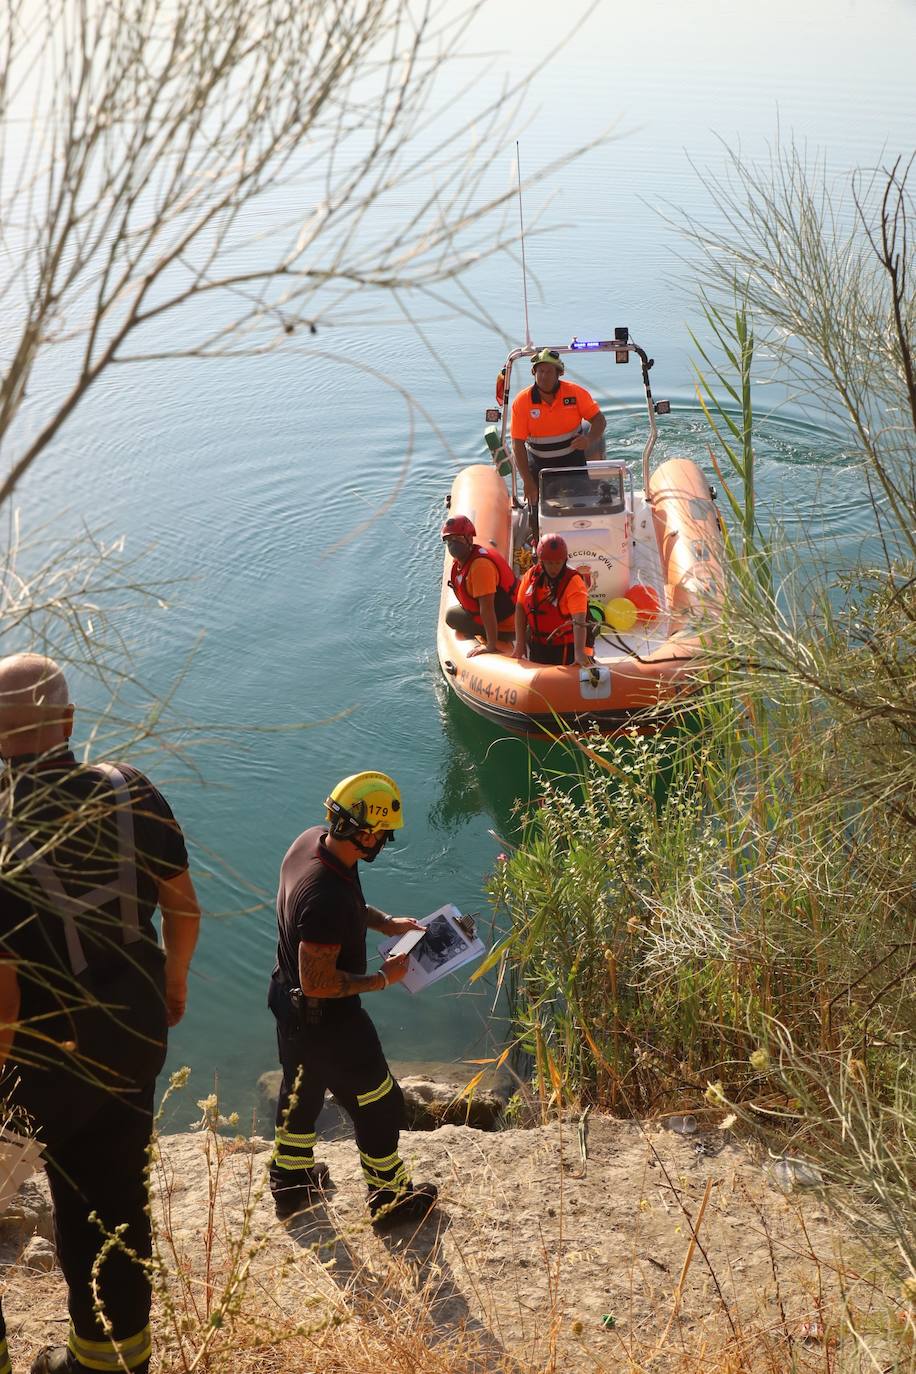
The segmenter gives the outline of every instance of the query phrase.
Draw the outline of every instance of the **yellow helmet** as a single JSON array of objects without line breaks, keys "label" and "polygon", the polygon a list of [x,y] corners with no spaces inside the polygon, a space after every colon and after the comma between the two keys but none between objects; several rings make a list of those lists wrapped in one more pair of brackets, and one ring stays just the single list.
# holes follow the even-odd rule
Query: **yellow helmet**
[{"label": "yellow helmet", "polygon": [[325,802],[331,834],[337,838],[348,839],[362,830],[375,831],[392,831],[403,827],[403,816],[400,792],[395,782],[383,773],[366,771],[347,777],[336,785]]}]

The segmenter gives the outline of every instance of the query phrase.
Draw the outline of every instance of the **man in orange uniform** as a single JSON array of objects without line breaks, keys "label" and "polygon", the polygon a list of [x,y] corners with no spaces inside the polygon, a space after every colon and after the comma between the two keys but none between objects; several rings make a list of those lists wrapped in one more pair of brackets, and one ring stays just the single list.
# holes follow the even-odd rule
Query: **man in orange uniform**
[{"label": "man in orange uniform", "polygon": [[449,582],[459,602],[459,607],[453,607],[447,612],[446,621],[451,627],[468,634],[483,634],[486,641],[470,650],[468,658],[486,652],[499,652],[499,636],[511,638],[514,632],[514,609],[518,580],[506,560],[494,549],[488,549],[476,543],[476,528],[468,516],[456,515],[448,518],[442,526],[441,536],[453,560]]},{"label": "man in orange uniform", "polygon": [[537,561],[524,575],[519,586],[515,615],[515,636],[514,657],[542,664],[590,666],[586,643],[587,631],[588,592],[581,576],[567,565],[568,549],[565,541],[558,533],[543,536],[537,547]]},{"label": "man in orange uniform", "polygon": [[[587,451],[599,444],[606,429],[606,420],[590,393],[583,387],[561,380],[565,366],[556,350],[542,349],[532,359],[533,385],[517,395],[512,406],[511,435],[514,459],[530,506],[536,510],[538,501],[538,474],[544,467],[579,467],[585,464]],[[584,421],[590,422],[590,433],[583,432]]]}]

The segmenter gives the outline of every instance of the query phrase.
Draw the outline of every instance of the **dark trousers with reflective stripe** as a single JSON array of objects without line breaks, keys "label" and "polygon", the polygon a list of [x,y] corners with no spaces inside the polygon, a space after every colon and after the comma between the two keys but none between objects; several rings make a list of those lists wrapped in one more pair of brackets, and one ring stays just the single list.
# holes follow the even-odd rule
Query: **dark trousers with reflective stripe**
[{"label": "dark trousers with reflective stripe", "polygon": [[[89,1368],[122,1368],[93,1310],[91,1279],[93,1264],[105,1240],[101,1230],[88,1216],[94,1211],[108,1234],[125,1223],[124,1244],[145,1260],[152,1254],[145,1174],[153,1120],[154,1082],[131,1096],[130,1104],[111,1094],[81,1093],[78,1083],[68,1090],[73,1093],[73,1129],[48,1140],[44,1155],[53,1204],[57,1257],[68,1286],[72,1353],[89,1361]],[[105,1258],[99,1276],[101,1300],[115,1340],[126,1343],[121,1350],[129,1368],[144,1368],[149,1355],[150,1283],[142,1268],[116,1247]],[[6,1334],[0,1312],[0,1337]]]},{"label": "dark trousers with reflective stripe", "polygon": [[390,1073],[374,1024],[362,1008],[339,1019],[328,1019],[308,1028],[278,1021],[277,1038],[283,1077],[278,1101],[275,1149],[269,1173],[273,1191],[294,1187],[307,1180],[304,1171],[314,1163],[315,1126],[327,1089],[352,1119],[366,1185],[398,1192],[408,1185],[408,1173],[398,1154],[399,1131],[407,1125],[402,1091]]}]

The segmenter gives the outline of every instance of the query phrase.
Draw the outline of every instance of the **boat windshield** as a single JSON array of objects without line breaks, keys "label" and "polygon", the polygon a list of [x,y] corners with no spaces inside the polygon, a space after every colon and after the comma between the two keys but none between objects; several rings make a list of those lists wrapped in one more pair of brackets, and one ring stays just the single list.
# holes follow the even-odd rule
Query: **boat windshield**
[{"label": "boat windshield", "polygon": [[608,515],[625,510],[624,468],[604,464],[591,464],[586,467],[542,470],[540,474],[540,506],[543,513],[552,517],[575,516],[585,513]]}]

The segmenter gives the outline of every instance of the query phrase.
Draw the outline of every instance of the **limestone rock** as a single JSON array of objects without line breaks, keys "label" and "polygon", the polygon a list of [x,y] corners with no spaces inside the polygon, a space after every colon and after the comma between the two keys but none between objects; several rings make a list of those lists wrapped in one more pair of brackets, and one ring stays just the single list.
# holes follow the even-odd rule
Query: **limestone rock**
[{"label": "limestone rock", "polygon": [[[415,1062],[391,1065],[404,1092],[409,1125],[412,1130],[429,1131],[446,1124],[466,1125],[476,1129],[492,1131],[500,1128],[506,1103],[511,1095],[512,1085],[508,1077],[485,1080],[470,1100],[459,1096],[470,1075],[466,1066],[446,1063],[427,1066]],[[352,1131],[348,1118],[332,1097],[327,1096],[318,1123],[318,1135],[325,1139],[335,1140],[348,1137]],[[263,1117],[273,1121],[282,1074],[277,1070],[263,1073],[258,1081]]]},{"label": "limestone rock", "polygon": [[[265,1132],[272,1134],[282,1075],[280,1069],[263,1073],[258,1080],[259,1100],[259,1117]],[[326,1095],[324,1105],[317,1121],[317,1132],[324,1140],[335,1140],[345,1138],[352,1133],[349,1119],[332,1097]]]},{"label": "limestone rock", "polygon": [[[437,1183],[440,1204],[424,1223],[379,1236],[368,1223],[365,1184],[353,1135],[320,1148],[334,1181],[325,1201],[294,1222],[278,1223],[266,1180],[267,1142],[194,1133],[163,1137],[153,1174],[153,1206],[168,1258],[193,1294],[212,1272],[220,1285],[234,1269],[233,1244],[252,1266],[243,1306],[260,1349],[258,1370],[299,1368],[289,1337],[305,1323],[317,1332],[311,1369],[352,1369],[334,1342],[337,1316],[348,1309],[345,1336],[378,1344],[390,1357],[378,1369],[406,1369],[404,1350],[430,1351],[429,1365],[463,1374],[559,1368],[566,1374],[587,1374],[622,1363],[609,1341],[608,1314],[644,1360],[663,1348],[670,1332],[671,1290],[684,1265],[687,1240],[679,1201],[695,1215],[708,1188],[711,1192],[701,1239],[712,1272],[741,1274],[726,1299],[746,1328],[772,1334],[773,1245],[778,1247],[787,1321],[794,1331],[811,1319],[810,1293],[824,1295],[818,1319],[842,1331],[846,1297],[833,1257],[861,1241],[835,1228],[815,1189],[788,1198],[768,1184],[757,1157],[731,1138],[714,1158],[696,1151],[697,1137],[591,1114],[585,1132],[575,1119],[529,1130],[480,1131],[454,1125],[402,1135],[401,1152],[414,1180]],[[14,1326],[17,1370],[25,1371],[40,1348],[65,1329],[66,1293],[62,1274],[28,1267],[30,1257],[3,1270],[5,1316]],[[729,1338],[726,1319],[705,1267],[697,1262],[683,1280],[685,1319],[678,1331],[695,1339],[690,1367],[712,1368],[705,1356],[711,1337]],[[234,1361],[231,1331],[218,1359],[225,1370],[254,1368],[252,1345],[245,1345],[245,1360]],[[452,1100],[456,1090],[430,1071],[417,1095]],[[153,1319],[158,1362],[174,1335],[158,1304]],[[680,1344],[669,1362],[652,1364],[662,1374],[682,1364]],[[837,1366],[850,1374],[867,1366],[839,1354]],[[276,1328],[281,1343],[261,1345],[268,1328]],[[418,1332],[417,1311],[429,1322],[428,1335]],[[34,1258],[46,1266],[51,1258],[45,1249]]]},{"label": "limestone rock", "polygon": [[53,1234],[53,1224],[49,1191],[44,1175],[40,1174],[24,1183],[8,1206],[0,1216],[0,1248],[5,1253],[12,1251],[19,1252],[34,1235],[49,1241]]},{"label": "limestone rock", "polygon": [[499,1129],[506,1101],[492,1089],[480,1089],[471,1098],[459,1097],[455,1085],[432,1080],[419,1075],[401,1079],[410,1129],[422,1131],[433,1130],[444,1125],[464,1125],[481,1130],[490,1131]]},{"label": "limestone rock", "polygon": [[282,1071],[278,1069],[268,1071],[261,1074],[257,1081],[257,1086],[259,1094],[259,1109],[267,1116],[275,1114],[282,1077]]},{"label": "limestone rock", "polygon": [[22,1255],[22,1265],[28,1269],[44,1272],[50,1272],[56,1266],[56,1253],[54,1245],[48,1240],[43,1237],[36,1235],[27,1244]]}]

